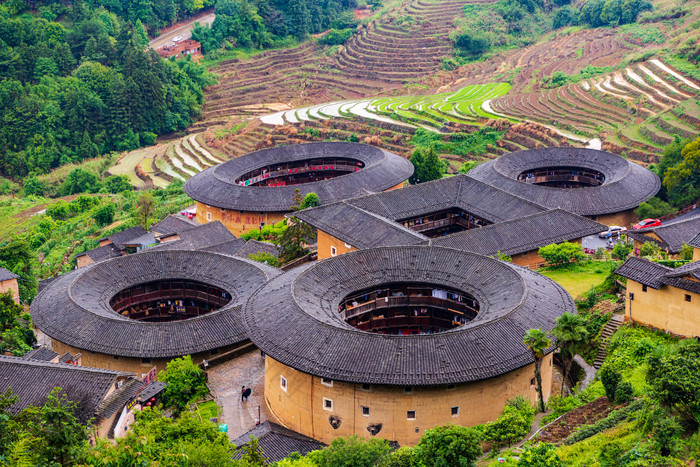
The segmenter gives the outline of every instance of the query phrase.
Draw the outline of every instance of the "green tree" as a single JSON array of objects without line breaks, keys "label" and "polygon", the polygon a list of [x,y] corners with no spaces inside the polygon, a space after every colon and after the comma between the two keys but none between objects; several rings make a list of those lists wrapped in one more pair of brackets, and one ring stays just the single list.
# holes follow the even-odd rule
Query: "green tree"
[{"label": "green tree", "polygon": [[31,195],[40,196],[44,196],[46,189],[45,184],[40,181],[35,173],[31,173],[24,181],[24,187],[25,195],[29,196]]},{"label": "green tree", "polygon": [[612,257],[619,260],[625,260],[633,250],[633,242],[629,241],[618,241],[614,246],[612,252]]},{"label": "green tree", "polygon": [[179,413],[183,411],[189,404],[205,396],[209,391],[207,387],[204,373],[199,366],[192,362],[191,356],[187,355],[182,357],[174,359],[167,363],[166,370],[159,373],[158,378],[160,381],[168,383],[162,394],[164,406],[172,408]]},{"label": "green tree", "polygon": [[391,448],[387,440],[376,438],[366,440],[355,435],[345,437],[341,437],[334,439],[328,447],[322,450],[314,451],[306,456],[320,467],[373,467],[383,458],[391,452]]},{"label": "green tree", "polygon": [[47,402],[41,407],[30,406],[21,413],[18,419],[25,431],[36,440],[32,447],[48,465],[55,465],[54,463],[64,466],[77,465],[84,455],[88,439],[88,429],[80,423],[76,415],[79,409],[79,403],[68,399],[67,395],[61,393],[61,388],[55,388],[47,397]]},{"label": "green tree", "polygon": [[456,425],[444,425],[427,430],[416,447],[416,458],[425,465],[433,467],[444,466],[456,466],[465,467],[474,466],[476,461],[482,453],[481,446],[481,435],[474,429]]},{"label": "green tree", "polygon": [[288,28],[295,37],[302,40],[312,29],[312,18],[306,0],[289,0],[287,7]]},{"label": "green tree", "polygon": [[69,173],[59,190],[61,196],[83,193],[94,193],[100,190],[101,186],[97,175],[77,167]]},{"label": "green tree", "polygon": [[563,462],[556,452],[555,447],[551,444],[542,442],[532,446],[527,447],[523,453],[521,454],[517,464],[518,467],[565,467]]},{"label": "green tree", "polygon": [[546,351],[552,344],[546,333],[540,329],[530,329],[525,332],[523,339],[523,343],[531,352],[534,359],[534,372],[537,386],[539,410],[544,413],[545,408],[542,384],[541,371],[542,362]]},{"label": "green tree", "polygon": [[558,266],[580,261],[586,257],[581,244],[566,242],[558,244],[551,244],[539,248],[538,253],[547,263],[549,265]]},{"label": "green tree", "polygon": [[[586,325],[586,321],[581,315],[565,312],[556,319],[556,325],[552,330],[552,334],[555,338],[555,344],[559,349],[564,365],[563,380],[565,381],[570,371],[574,357],[589,342],[589,334]],[[564,388],[564,382],[562,382],[561,394],[563,394]]]},{"label": "green tree", "polygon": [[300,209],[304,209],[313,207],[317,207],[321,205],[321,201],[316,193],[310,192],[304,198],[301,204]]},{"label": "green tree", "polygon": [[422,183],[442,178],[444,171],[444,166],[438,156],[434,148],[431,146],[424,150],[420,148],[416,149],[411,155],[410,160],[414,167],[414,174],[409,178],[409,182],[412,184]]},{"label": "green tree", "polygon": [[87,130],[84,130],[82,142],[80,146],[79,153],[80,158],[84,160],[89,159],[93,159],[99,156],[99,150],[96,144],[93,143],[91,139]]},{"label": "green tree", "polygon": [[[279,261],[283,264],[304,256],[309,252],[306,246],[313,234],[313,230],[311,226],[294,217],[287,218],[287,228],[276,238],[275,243],[279,251]],[[301,195],[299,189],[295,189],[290,208],[294,211],[300,210],[304,200]]]},{"label": "green tree", "polygon": [[156,210],[156,200],[150,192],[143,192],[136,202],[136,215],[139,223],[144,229],[148,229],[151,220],[155,214]]},{"label": "green tree", "polygon": [[680,206],[692,203],[700,198],[700,136],[694,141],[688,143],[681,152],[682,161],[676,166],[668,168],[664,178],[663,183],[668,192],[669,199],[677,206]]},{"label": "green tree", "polygon": [[646,202],[640,204],[635,213],[640,220],[651,218],[658,218],[674,212],[676,210],[670,204],[656,197],[652,197]]},{"label": "green tree", "polygon": [[640,247],[639,252],[640,256],[645,257],[653,257],[657,255],[660,251],[660,246],[656,242],[652,241],[647,241]]},{"label": "green tree", "polygon": [[19,296],[23,303],[30,303],[37,292],[37,277],[34,271],[34,261],[35,255],[27,238],[21,237],[12,237],[9,241],[4,244],[0,244],[0,267],[3,267],[20,276],[18,280]]},{"label": "green tree", "polygon": [[693,259],[693,256],[694,250],[693,246],[687,244],[687,243],[683,242],[683,244],[680,255],[680,259],[683,260],[689,261]]},{"label": "green tree", "polygon": [[599,372],[600,378],[604,388],[607,397],[610,402],[615,401],[615,396],[619,382],[621,381],[621,375],[619,370],[611,363],[603,365]]},{"label": "green tree", "polygon": [[97,209],[92,215],[92,217],[96,222],[99,226],[103,227],[109,225],[114,221],[115,209],[113,204],[109,203]]},{"label": "green tree", "polygon": [[700,422],[700,378],[696,375],[700,375],[700,345],[695,341],[683,342],[667,354],[654,353],[648,358],[649,370],[647,374],[647,381],[652,389],[652,396],[664,406],[676,411],[696,428]]},{"label": "green tree", "polygon": [[[484,438],[491,443],[493,447],[499,449],[505,446],[509,446],[523,438],[529,431],[531,427],[533,417],[528,417],[512,406],[506,405],[503,412],[497,420],[486,424],[484,431]],[[534,409],[531,414],[534,415]]]},{"label": "green tree", "polygon": [[120,193],[124,191],[132,191],[133,188],[129,181],[128,177],[124,175],[110,175],[104,182],[104,187],[108,192],[113,194]]}]

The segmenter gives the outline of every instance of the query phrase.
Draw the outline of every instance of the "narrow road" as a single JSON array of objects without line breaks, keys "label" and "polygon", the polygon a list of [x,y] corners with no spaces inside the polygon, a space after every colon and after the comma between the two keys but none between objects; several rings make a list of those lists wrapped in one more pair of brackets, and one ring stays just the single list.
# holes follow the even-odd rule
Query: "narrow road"
[{"label": "narrow road", "polygon": [[173,45],[173,38],[179,36],[185,39],[191,39],[191,31],[195,22],[205,25],[211,25],[215,18],[215,14],[211,12],[211,14],[194,19],[187,23],[154,39],[149,42],[149,48],[158,49],[168,45]]}]

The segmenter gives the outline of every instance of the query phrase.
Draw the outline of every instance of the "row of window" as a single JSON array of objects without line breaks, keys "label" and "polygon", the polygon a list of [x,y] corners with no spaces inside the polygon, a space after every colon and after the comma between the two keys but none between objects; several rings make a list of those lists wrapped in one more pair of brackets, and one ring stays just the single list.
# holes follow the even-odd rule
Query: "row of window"
[{"label": "row of window", "polygon": [[[691,302],[692,300],[692,298],[690,294],[685,294],[685,301],[687,302]],[[647,285],[642,285],[642,291],[647,293],[648,289]],[[634,294],[632,293],[630,293],[630,299],[632,299],[634,298]]]},{"label": "row of window", "polygon": [[[323,410],[333,411],[333,399],[323,397]],[[280,388],[286,392],[288,384],[286,379],[284,376],[280,376]],[[416,420],[416,410],[408,410],[406,418],[408,420]],[[452,417],[460,415],[460,406],[456,406],[450,408]],[[370,413],[370,408],[367,406],[361,406],[361,411],[363,416],[369,417]],[[322,378],[321,383],[326,386],[333,387],[333,380]],[[413,386],[404,386],[404,393],[409,394],[413,393]],[[362,389],[366,391],[371,391],[371,385],[367,384],[363,384]],[[448,385],[446,389],[452,389],[456,387],[455,385]]]}]

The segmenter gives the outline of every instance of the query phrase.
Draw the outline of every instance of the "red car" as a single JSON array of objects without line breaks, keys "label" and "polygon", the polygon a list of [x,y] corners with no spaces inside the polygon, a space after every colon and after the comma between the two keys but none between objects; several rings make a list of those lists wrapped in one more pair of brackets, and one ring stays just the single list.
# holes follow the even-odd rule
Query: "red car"
[{"label": "red car", "polygon": [[633,226],[633,230],[637,230],[661,225],[661,221],[658,219],[646,219],[641,221]]}]

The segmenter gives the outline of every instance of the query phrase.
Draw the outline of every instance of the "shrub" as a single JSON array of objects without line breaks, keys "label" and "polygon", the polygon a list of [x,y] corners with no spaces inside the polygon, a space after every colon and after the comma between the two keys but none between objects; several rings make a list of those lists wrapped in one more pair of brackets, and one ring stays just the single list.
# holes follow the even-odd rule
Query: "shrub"
[{"label": "shrub", "polygon": [[615,400],[616,391],[621,378],[621,375],[618,369],[609,364],[605,364],[601,369],[599,373],[601,381],[604,387],[607,398],[611,402]]},{"label": "shrub", "polygon": [[354,34],[354,30],[349,28],[339,30],[337,29],[332,29],[326,34],[318,38],[317,42],[321,44],[330,46],[343,44]]},{"label": "shrub", "polygon": [[559,244],[551,244],[539,248],[538,253],[549,265],[562,265],[583,260],[586,256],[582,249],[582,245],[576,243],[564,242]]},{"label": "shrub", "polygon": [[659,245],[653,241],[646,241],[640,248],[639,252],[641,257],[650,256],[655,256],[659,253],[660,249]]},{"label": "shrub", "polygon": [[499,447],[511,444],[523,438],[529,431],[536,412],[528,400],[521,396],[517,396],[509,400],[502,413],[496,421],[486,424],[484,431],[484,438],[495,446]]},{"label": "shrub", "polygon": [[615,393],[615,401],[619,404],[623,404],[629,402],[633,399],[634,393],[633,388],[630,382],[626,381],[622,381],[618,383]]},{"label": "shrub", "polygon": [[178,413],[184,410],[189,404],[206,395],[209,391],[206,385],[204,373],[199,367],[192,362],[191,356],[187,355],[182,357],[174,359],[167,363],[166,370],[159,373],[158,379],[167,384],[162,394],[164,405],[172,408]]},{"label": "shrub", "polygon": [[678,441],[678,437],[682,433],[682,429],[674,417],[667,413],[666,416],[658,419],[654,425],[652,440],[663,456],[668,456],[675,446]]},{"label": "shrub", "polygon": [[109,225],[113,222],[115,213],[115,209],[113,204],[108,204],[98,209],[93,213],[92,217],[96,222],[101,227]]},{"label": "shrub", "polygon": [[459,466],[464,467],[473,466],[482,453],[480,435],[475,429],[453,425],[444,425],[427,430],[415,448],[417,460],[427,466]]},{"label": "shrub", "polygon": [[625,260],[633,250],[633,242],[619,241],[613,248],[612,253],[612,257],[619,260]]},{"label": "shrub", "polygon": [[328,447],[322,450],[312,452],[307,456],[320,467],[371,467],[376,465],[380,460],[388,455],[391,449],[387,440],[376,438],[365,440],[356,435],[352,435],[348,437],[341,437],[334,439]]},{"label": "shrub", "polygon": [[305,196],[301,205],[301,209],[304,209],[313,207],[317,207],[321,205],[321,201],[319,197],[316,193],[310,192]]},{"label": "shrub", "polygon": [[555,448],[552,444],[546,443],[538,443],[537,445],[528,447],[522,454],[517,464],[518,467],[564,467],[564,464],[556,452]]},{"label": "shrub", "polygon": [[279,267],[279,259],[271,254],[263,252],[260,252],[256,254],[250,254],[249,259],[266,264],[273,267]]}]

